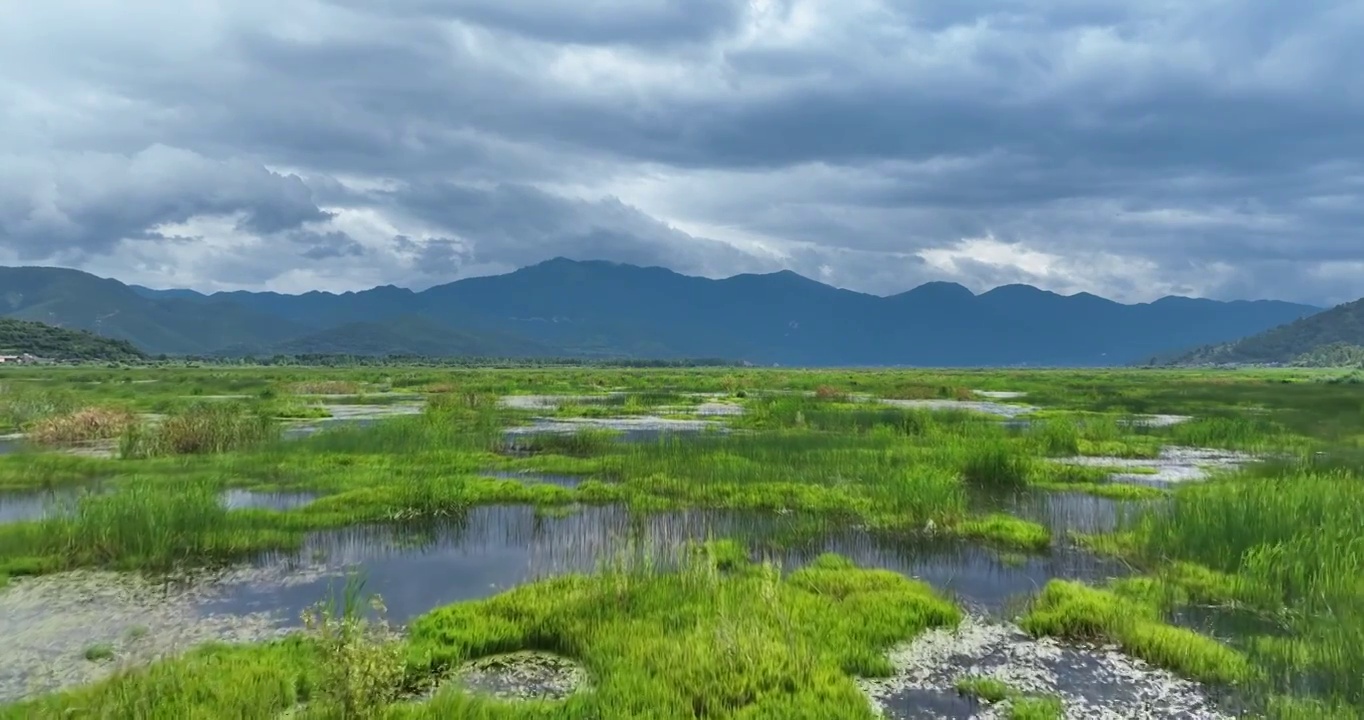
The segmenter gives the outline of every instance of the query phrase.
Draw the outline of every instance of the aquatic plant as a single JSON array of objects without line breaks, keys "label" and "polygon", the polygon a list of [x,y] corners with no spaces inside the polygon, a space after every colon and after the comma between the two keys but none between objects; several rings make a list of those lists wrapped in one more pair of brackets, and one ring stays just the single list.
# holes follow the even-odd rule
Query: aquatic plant
[{"label": "aquatic plant", "polygon": [[376,618],[366,618],[362,601],[364,581],[351,574],[340,598],[333,596],[303,612],[304,626],[316,648],[318,679],[311,713],[332,708],[344,718],[361,718],[377,716],[379,710],[399,697],[403,689],[405,648],[400,636],[388,626],[385,617],[386,609],[379,595],[371,596],[367,605]]}]

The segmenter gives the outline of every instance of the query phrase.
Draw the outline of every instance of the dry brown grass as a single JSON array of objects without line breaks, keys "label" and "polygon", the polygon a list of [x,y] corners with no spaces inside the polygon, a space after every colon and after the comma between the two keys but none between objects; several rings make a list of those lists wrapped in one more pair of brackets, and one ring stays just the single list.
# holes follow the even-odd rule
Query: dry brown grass
[{"label": "dry brown grass", "polygon": [[883,397],[894,399],[909,400],[948,399],[961,401],[974,399],[975,395],[970,388],[958,386],[917,384],[907,384],[894,387],[884,393]]},{"label": "dry brown grass", "polygon": [[824,385],[817,388],[814,393],[815,398],[822,400],[835,401],[845,401],[848,397],[846,393],[830,386]]},{"label": "dry brown grass", "polygon": [[117,438],[140,421],[136,414],[124,408],[102,407],[95,406],[82,408],[69,413],[54,416],[35,421],[27,430],[29,442],[40,445],[53,446],[69,445],[84,442]]}]

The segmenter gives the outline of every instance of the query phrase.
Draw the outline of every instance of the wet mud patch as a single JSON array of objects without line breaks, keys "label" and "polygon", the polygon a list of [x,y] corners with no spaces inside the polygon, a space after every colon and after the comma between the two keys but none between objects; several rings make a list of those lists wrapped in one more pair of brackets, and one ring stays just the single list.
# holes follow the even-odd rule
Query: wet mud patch
[{"label": "wet mud patch", "polygon": [[985,398],[996,400],[1018,399],[1029,395],[1024,391],[1002,391],[972,390],[973,394]]},{"label": "wet mud patch", "polygon": [[1126,458],[1097,456],[1084,456],[1056,459],[1055,462],[1082,466],[1143,469],[1147,472],[1115,472],[1109,478],[1115,482],[1124,482],[1163,488],[1179,483],[1205,480],[1217,471],[1238,469],[1260,459],[1247,453],[1226,450],[1184,447],[1164,447],[1157,458]]},{"label": "wet mud patch", "polygon": [[744,415],[745,410],[743,406],[731,403],[721,402],[703,402],[695,406],[687,407],[683,406],[659,408],[666,412],[691,413],[699,417],[727,417]]},{"label": "wet mud patch", "polygon": [[[108,492],[114,489],[112,484],[106,485],[102,480],[90,483],[53,489],[13,491],[0,491],[0,524],[39,520],[73,510],[82,495]],[[316,493],[302,492],[266,492],[238,489],[229,489],[220,494],[220,501],[226,509],[268,509],[284,511],[291,510],[307,505],[322,495]]]},{"label": "wet mud patch", "polygon": [[373,420],[391,417],[420,414],[426,406],[421,402],[403,402],[401,403],[367,404],[328,404],[324,403],[320,406],[331,413],[330,421],[364,420]]},{"label": "wet mud patch", "polygon": [[266,492],[236,489],[230,489],[222,492],[221,501],[228,510],[241,509],[265,509],[281,511],[289,511],[308,505],[322,495],[317,493],[307,492]]},{"label": "wet mud patch", "polygon": [[255,642],[283,635],[282,625],[265,613],[208,614],[201,611],[204,595],[214,592],[212,584],[160,582],[137,575],[108,572],[80,571],[33,578],[18,578],[0,592],[0,637],[5,639],[4,651],[0,651],[0,702],[14,701],[33,695],[100,680],[118,670],[182,652],[206,642]]},{"label": "wet mud patch", "polygon": [[390,418],[417,415],[424,411],[424,403],[404,403],[372,404],[323,404],[322,407],[332,414],[329,418],[294,421],[287,422],[281,435],[286,439],[295,439],[311,435],[326,429],[340,427],[364,427]]},{"label": "wet mud patch", "polygon": [[615,439],[622,442],[654,442],[670,436],[711,432],[729,432],[725,426],[714,420],[668,418],[657,416],[645,415],[610,418],[534,418],[530,424],[506,429],[505,434],[510,449],[514,451],[523,448],[535,435],[573,435],[581,432],[610,431],[615,432]]},{"label": "wet mud patch", "polygon": [[903,408],[933,410],[960,410],[977,412],[1012,419],[1029,414],[1037,410],[1034,406],[1019,404],[1011,404],[989,401],[954,400],[940,399],[909,399],[875,398],[874,401],[883,404]]},{"label": "wet mud patch", "polygon": [[509,479],[528,484],[545,484],[572,489],[577,487],[588,478],[576,476],[517,471],[488,470],[479,473],[480,476],[499,479]]},{"label": "wet mud patch", "polygon": [[454,686],[473,693],[493,696],[505,700],[561,700],[587,687],[589,674],[581,664],[563,656],[537,651],[520,651],[481,658],[465,663],[452,676],[445,686]]},{"label": "wet mud patch", "polygon": [[605,393],[607,394],[586,395],[509,395],[499,398],[498,404],[502,407],[515,410],[534,411],[554,410],[562,405],[580,403],[584,404],[608,402],[616,398],[624,398],[626,393]]},{"label": "wet mud patch", "polygon": [[647,415],[641,416],[625,416],[613,418],[535,418],[531,425],[509,428],[508,433],[542,433],[546,432],[573,433],[587,429],[628,431],[637,430],[668,431],[689,431],[694,432],[723,427],[715,421],[671,418]]},{"label": "wet mud patch", "polygon": [[[510,395],[499,398],[499,405],[504,408],[523,411],[540,412],[556,410],[565,405],[624,405],[634,393],[622,392],[612,392],[595,395]],[[695,405],[660,405],[650,408],[653,415],[644,417],[656,419],[655,415],[670,414],[682,414],[700,417],[721,417],[743,415],[744,406],[731,402],[719,401],[723,394],[683,393],[680,395],[703,400]]]},{"label": "wet mud patch", "polygon": [[1068,645],[1048,638],[1034,639],[1012,624],[991,621],[969,614],[957,628],[932,630],[890,651],[889,657],[895,669],[894,677],[857,680],[874,707],[896,720],[914,718],[1007,717],[1002,703],[981,707],[975,715],[964,715],[964,706],[934,708],[923,704],[924,697],[941,698],[947,693],[955,693],[956,684],[963,679],[984,677],[996,680],[1025,695],[1059,697],[1064,705],[1064,717],[1079,720],[1109,718],[1116,720],[1183,718],[1193,720],[1236,717],[1221,710],[1211,692],[1205,687],[1123,655],[1109,648]]},{"label": "wet mud patch", "polygon": [[1194,417],[1187,415],[1165,414],[1144,414],[1132,417],[1119,419],[1118,424],[1130,427],[1147,428],[1160,428],[1169,427],[1190,421]]}]

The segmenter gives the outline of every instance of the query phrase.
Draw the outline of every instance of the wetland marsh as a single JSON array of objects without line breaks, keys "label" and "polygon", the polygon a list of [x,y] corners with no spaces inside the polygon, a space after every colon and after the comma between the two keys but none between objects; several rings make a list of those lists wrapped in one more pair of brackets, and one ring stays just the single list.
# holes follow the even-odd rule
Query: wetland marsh
[{"label": "wetland marsh", "polygon": [[17,369],[0,372],[0,638],[0,717],[192,718],[1096,718],[1361,718],[1364,703],[1364,386],[1333,383],[1321,372],[468,369],[392,368]]}]

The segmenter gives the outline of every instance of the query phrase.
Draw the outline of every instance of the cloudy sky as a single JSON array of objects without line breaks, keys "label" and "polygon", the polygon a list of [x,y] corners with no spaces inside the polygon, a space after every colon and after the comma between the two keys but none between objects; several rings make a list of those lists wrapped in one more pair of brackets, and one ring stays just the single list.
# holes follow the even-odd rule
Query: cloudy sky
[{"label": "cloudy sky", "polygon": [[159,287],[347,290],[388,283],[418,288],[564,256],[658,265],[709,277],[788,268],[841,287],[888,295],[929,280],[956,280],[977,291],[1013,281],[1137,302],[1172,293],[1227,298],[1276,298],[1328,304],[1364,296],[1364,2],[1357,0],[954,0],[45,0],[0,2],[0,264],[58,264]]}]

